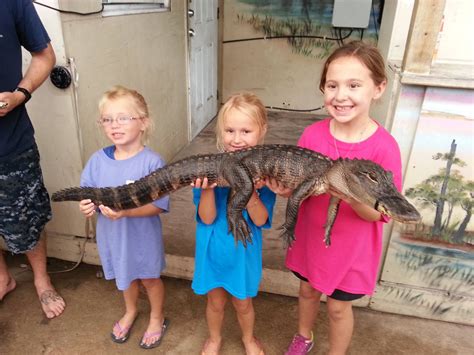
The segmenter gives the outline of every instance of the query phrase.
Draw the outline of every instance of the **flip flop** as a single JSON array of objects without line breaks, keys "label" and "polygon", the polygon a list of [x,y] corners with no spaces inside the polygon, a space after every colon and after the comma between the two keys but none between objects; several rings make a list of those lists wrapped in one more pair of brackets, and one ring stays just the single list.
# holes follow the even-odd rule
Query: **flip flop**
[{"label": "flip flop", "polygon": [[129,337],[131,330],[135,321],[135,319],[130,326],[122,328],[117,320],[117,322],[115,322],[113,329],[118,329],[120,333],[126,332],[125,333],[122,337],[117,337],[112,330],[111,335],[111,337],[113,342],[121,344],[127,341]]},{"label": "flip flop", "polygon": [[[159,331],[150,333],[146,332],[145,333],[141,340],[139,344],[140,347],[144,349],[152,349],[157,347],[160,345],[161,341],[164,336],[166,332],[170,322],[168,318],[164,318],[163,324],[161,330]],[[156,336],[158,336],[158,338],[152,343],[147,345],[144,341],[148,339]]]}]

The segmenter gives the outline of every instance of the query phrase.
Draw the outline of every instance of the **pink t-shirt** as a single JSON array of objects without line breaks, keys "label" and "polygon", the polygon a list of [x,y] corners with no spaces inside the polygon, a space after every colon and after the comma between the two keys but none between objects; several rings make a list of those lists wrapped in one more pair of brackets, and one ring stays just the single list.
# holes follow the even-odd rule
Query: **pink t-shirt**
[{"label": "pink t-shirt", "polygon": [[[342,201],[332,230],[330,247],[326,247],[324,240],[324,227],[326,220],[329,202],[329,194],[307,198],[302,204],[299,210],[296,228],[296,240],[287,252],[286,265],[289,269],[298,273],[309,280],[310,284],[316,289],[330,296],[336,289],[355,294],[372,294],[374,289],[382,250],[383,224],[387,220],[384,216],[380,222],[369,222],[362,219],[355,213],[349,205]],[[401,191],[401,160],[399,147],[394,138],[380,125],[375,133],[364,141],[354,144],[337,141],[337,149],[329,129],[330,118],[317,122],[307,127],[300,138],[298,145],[321,153],[333,159],[338,159],[338,151],[341,157],[367,159],[377,163],[393,173],[395,185]]]}]

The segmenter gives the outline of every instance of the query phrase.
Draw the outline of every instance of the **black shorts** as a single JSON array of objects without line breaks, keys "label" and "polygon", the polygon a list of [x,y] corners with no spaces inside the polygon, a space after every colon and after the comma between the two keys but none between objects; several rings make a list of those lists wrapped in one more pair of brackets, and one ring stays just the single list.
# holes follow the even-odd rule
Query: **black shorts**
[{"label": "black shorts", "polygon": [[[326,295],[329,297],[336,300],[343,301],[353,301],[361,298],[365,296],[364,294],[354,294],[337,289],[335,289],[333,293],[330,295]],[[294,271],[291,272],[298,278],[303,281],[308,282],[308,279],[304,277],[298,273]]]},{"label": "black shorts", "polygon": [[0,235],[4,238],[7,248],[13,253],[22,253],[32,250],[38,242],[45,225],[52,217],[49,195],[44,185],[40,163],[40,157],[36,144],[33,147],[17,156],[4,161],[0,161]]}]

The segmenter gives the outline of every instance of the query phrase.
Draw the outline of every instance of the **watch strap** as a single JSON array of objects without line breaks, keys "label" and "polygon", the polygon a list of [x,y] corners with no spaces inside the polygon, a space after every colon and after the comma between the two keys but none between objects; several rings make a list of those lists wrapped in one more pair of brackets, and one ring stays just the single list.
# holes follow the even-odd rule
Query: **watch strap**
[{"label": "watch strap", "polygon": [[30,100],[32,96],[30,92],[26,89],[22,87],[18,87],[13,91],[16,92],[21,92],[25,97],[25,101],[24,99],[23,104],[25,104]]}]

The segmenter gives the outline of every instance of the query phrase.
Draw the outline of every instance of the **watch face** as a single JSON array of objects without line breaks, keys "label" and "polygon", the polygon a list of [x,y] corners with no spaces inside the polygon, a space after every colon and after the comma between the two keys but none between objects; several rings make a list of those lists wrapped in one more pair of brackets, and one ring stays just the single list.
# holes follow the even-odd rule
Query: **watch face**
[{"label": "watch face", "polygon": [[63,89],[68,88],[71,83],[72,79],[69,70],[65,67],[59,66],[55,66],[52,70],[50,74],[50,79],[53,84],[54,85],[58,88]]}]

